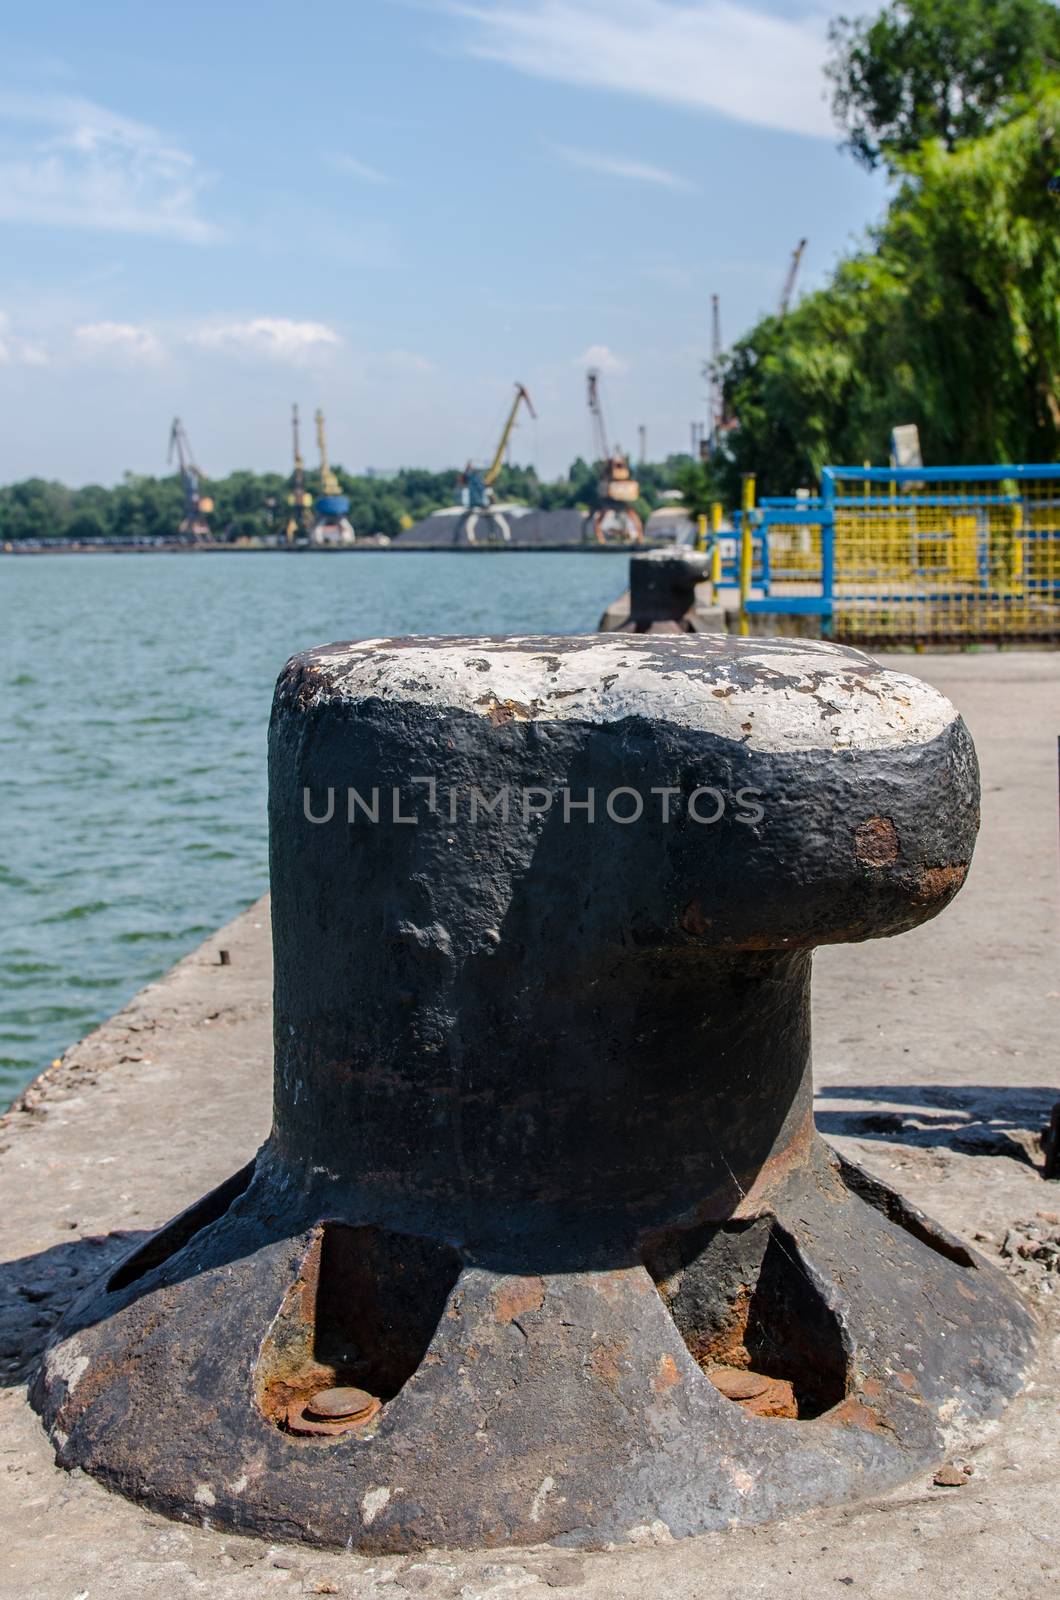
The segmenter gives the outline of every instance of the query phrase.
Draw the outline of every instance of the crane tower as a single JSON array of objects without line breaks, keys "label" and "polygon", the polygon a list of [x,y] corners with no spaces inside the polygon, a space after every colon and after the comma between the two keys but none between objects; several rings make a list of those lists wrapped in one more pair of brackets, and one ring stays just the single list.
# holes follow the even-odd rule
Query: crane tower
[{"label": "crane tower", "polygon": [[292,404],[293,468],[287,502],[289,510],[285,530],[287,542],[291,545],[301,535],[309,535],[312,525],[312,497],[306,488],[304,462],[300,450],[299,412],[297,404]]},{"label": "crane tower", "polygon": [[315,414],[316,433],[320,457],[320,492],[315,501],[317,519],[312,531],[312,541],[319,545],[341,545],[354,543],[354,530],[348,516],[350,503],[328,461],[325,416],[319,407]]},{"label": "crane tower", "polygon": [[782,289],[778,311],[779,318],[783,319],[789,310],[802,258],[808,243],[807,239],[803,238],[798,243],[793,253]]},{"label": "crane tower", "polygon": [[496,501],[494,486],[502,468],[504,457],[517,417],[520,406],[524,403],[530,415],[536,419],[536,414],[527,389],[520,383],[515,384],[515,395],[501,434],[499,442],[490,465],[486,469],[477,468],[469,462],[462,475],[461,482],[464,502],[470,510],[488,510]]},{"label": "crane tower", "polygon": [[183,514],[177,530],[180,535],[199,541],[209,540],[213,535],[208,519],[214,508],[213,499],[203,493],[204,475],[194,459],[187,433],[180,418],[174,418],[170,434],[168,460],[171,464],[176,459],[183,492]]},{"label": "crane tower", "polygon": [[596,505],[586,524],[586,537],[599,543],[637,543],[643,538],[643,525],[634,505],[640,494],[639,485],[632,475],[628,459],[619,447],[610,445],[600,395],[600,373],[594,368],[587,371],[587,400],[591,418],[594,456],[598,469]]}]

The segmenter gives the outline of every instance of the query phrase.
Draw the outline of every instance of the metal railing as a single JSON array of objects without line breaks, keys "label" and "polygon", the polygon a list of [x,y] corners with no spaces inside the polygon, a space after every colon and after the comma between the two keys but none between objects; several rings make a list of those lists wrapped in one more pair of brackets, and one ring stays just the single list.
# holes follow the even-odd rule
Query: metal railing
[{"label": "metal railing", "polygon": [[738,584],[742,619],[758,613],[819,615],[823,632],[840,639],[881,643],[1060,642],[1060,464],[954,468],[825,468],[819,497],[772,498],[747,506],[736,521],[738,558],[722,576]]}]

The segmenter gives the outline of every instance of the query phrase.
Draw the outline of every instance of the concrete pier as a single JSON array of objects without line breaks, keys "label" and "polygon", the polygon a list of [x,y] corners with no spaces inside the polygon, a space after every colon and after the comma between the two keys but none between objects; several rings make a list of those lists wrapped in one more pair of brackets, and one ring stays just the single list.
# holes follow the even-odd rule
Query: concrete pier
[{"label": "concrete pier", "polygon": [[1060,1191],[1038,1175],[1034,1135],[1056,1097],[1056,708],[1060,700],[1060,657],[984,654],[887,661],[933,682],[959,706],[976,740],[983,771],[983,831],[966,890],[945,917],[893,943],[825,950],[819,958],[814,1017],[818,1123],[825,1137],[1013,1272],[1047,1326],[1041,1367],[991,1439],[968,1456],[953,1451],[958,1487],[924,1479],[871,1503],[674,1544],[648,1525],[638,1548],[588,1555],[554,1549],[381,1558],[334,1555],[214,1533],[205,1499],[198,1525],[174,1524],[141,1511],[84,1477],[58,1471],[22,1384],[49,1329],[78,1289],[128,1249],[131,1234],[153,1228],[249,1158],[269,1128],[271,1062],[268,920],[260,903],[182,962],[30,1089],[3,1124],[0,1172],[4,1294],[0,1300],[4,1472],[0,1476],[0,1596],[79,1597],[296,1594],[484,1596],[568,1591],[577,1595],[821,1595],[837,1584],[866,1594],[911,1596],[938,1587],[957,1595],[1032,1597],[1048,1592],[1060,1573],[1055,1501],[1060,1472],[1056,1351],[1060,1278],[1033,1237],[1057,1232]]}]

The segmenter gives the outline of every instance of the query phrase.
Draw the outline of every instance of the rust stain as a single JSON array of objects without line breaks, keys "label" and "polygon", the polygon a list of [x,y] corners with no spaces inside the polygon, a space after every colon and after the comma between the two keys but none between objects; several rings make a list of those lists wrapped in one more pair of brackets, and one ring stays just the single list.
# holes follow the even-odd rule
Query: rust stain
[{"label": "rust stain", "polygon": [[665,1354],[659,1358],[656,1373],[652,1381],[653,1390],[659,1397],[671,1389],[681,1384],[682,1380],[678,1367],[672,1356]]},{"label": "rust stain", "polygon": [[694,899],[685,906],[680,917],[680,926],[687,933],[694,935],[704,935],[712,925],[712,919],[703,915],[698,899]]},{"label": "rust stain", "polygon": [[513,720],[525,721],[533,719],[536,708],[510,698],[499,701],[494,695],[480,698],[476,703],[484,708],[487,720],[494,726],[501,726]]},{"label": "rust stain", "polygon": [[751,1289],[750,1285],[741,1285],[731,1300],[724,1324],[708,1333],[685,1330],[685,1339],[693,1358],[704,1371],[712,1367],[717,1367],[746,1369],[750,1367],[750,1358],[745,1345],[746,1331],[750,1311]]},{"label": "rust stain", "polygon": [[[309,1249],[305,1256],[296,1282],[286,1299],[298,1302],[298,1315],[307,1328],[312,1328],[315,1318],[315,1310],[319,1281],[323,1228],[318,1226],[314,1231]],[[288,1306],[281,1308],[281,1317]]]},{"label": "rust stain", "polygon": [[959,890],[968,872],[968,863],[954,863],[954,864],[921,868],[913,876],[910,884],[913,902],[919,905],[928,904],[949,898]]},{"label": "rust stain", "polygon": [[540,1310],[544,1300],[545,1288],[543,1280],[539,1277],[513,1277],[507,1279],[493,1291],[493,1296],[496,1318],[500,1323],[509,1324],[529,1312]]},{"label": "rust stain", "polygon": [[655,1292],[654,1286],[642,1269],[615,1269],[594,1274],[593,1285],[597,1293],[610,1302],[621,1302],[631,1293]]},{"label": "rust stain", "polygon": [[899,838],[892,819],[877,816],[860,823],[854,834],[854,851],[856,860],[864,865],[876,868],[888,867],[897,860],[899,852]]},{"label": "rust stain", "polygon": [[867,1406],[855,1396],[850,1396],[827,1413],[825,1419],[830,1423],[856,1427],[875,1434],[887,1437],[893,1437],[893,1431],[884,1424],[874,1410]]},{"label": "rust stain", "polygon": [[759,1169],[731,1213],[733,1218],[754,1217],[762,1213],[766,1197],[780,1186],[810,1158],[816,1134],[812,1106],[782,1148],[775,1150]]},{"label": "rust stain", "polygon": [[621,1374],[621,1361],[628,1343],[624,1338],[596,1345],[589,1356],[589,1364],[593,1374],[597,1378],[613,1393],[617,1393]]},{"label": "rust stain", "polygon": [[282,1427],[288,1426],[288,1412],[307,1401],[315,1391],[329,1388],[339,1382],[335,1367],[315,1360],[312,1351],[324,1224],[318,1224],[313,1230],[296,1278],[287,1290],[259,1352],[255,1372],[255,1389],[258,1406],[267,1419]]}]

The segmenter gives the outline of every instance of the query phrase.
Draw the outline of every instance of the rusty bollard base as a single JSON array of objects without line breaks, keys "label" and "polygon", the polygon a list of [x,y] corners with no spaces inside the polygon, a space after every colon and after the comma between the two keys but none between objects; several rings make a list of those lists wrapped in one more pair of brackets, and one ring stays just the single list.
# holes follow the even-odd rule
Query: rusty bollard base
[{"label": "rusty bollard base", "polygon": [[1004,1408],[1032,1357],[1032,1321],[1008,1283],[962,1243],[826,1148],[814,1132],[808,1024],[812,948],[904,931],[940,911],[964,881],[977,830],[978,776],[970,737],[950,704],[925,685],[830,644],[676,636],[588,639],[367,641],[296,656],[279,679],[270,734],[270,822],[275,960],[275,1126],[255,1161],[139,1247],[72,1309],[47,1354],[34,1392],[60,1460],[161,1511],[240,1531],[375,1552],[547,1542],[588,1547],[726,1528],[877,1493],[934,1464]]}]

